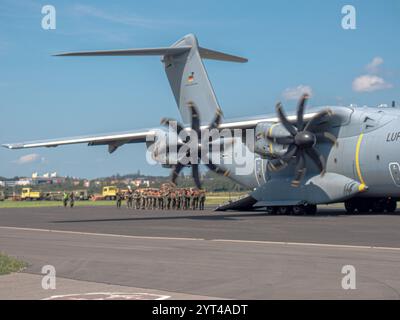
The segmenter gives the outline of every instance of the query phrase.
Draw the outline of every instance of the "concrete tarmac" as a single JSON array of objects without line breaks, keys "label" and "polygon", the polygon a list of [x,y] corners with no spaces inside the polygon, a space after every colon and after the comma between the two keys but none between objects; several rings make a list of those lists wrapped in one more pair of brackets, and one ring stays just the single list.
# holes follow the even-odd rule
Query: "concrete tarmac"
[{"label": "concrete tarmac", "polygon": [[[0,209],[0,250],[27,261],[30,265],[23,273],[39,276],[44,265],[54,265],[61,284],[57,289],[59,295],[94,291],[89,287],[93,284],[125,287],[125,292],[138,292],[166,296],[170,299],[211,298],[234,299],[400,299],[400,215],[345,215],[343,211],[325,206],[317,216],[268,216],[261,212],[229,212],[225,213],[208,211],[138,211],[105,207],[68,209],[60,208]],[[11,280],[5,285],[4,277],[0,277],[0,298],[43,298],[55,295],[37,285],[30,290],[23,286],[15,286]],[[347,265],[355,266],[356,273],[356,290],[346,290],[342,289],[342,268]],[[67,278],[78,282],[76,288],[62,284]],[[104,288],[105,292],[117,290]]]}]

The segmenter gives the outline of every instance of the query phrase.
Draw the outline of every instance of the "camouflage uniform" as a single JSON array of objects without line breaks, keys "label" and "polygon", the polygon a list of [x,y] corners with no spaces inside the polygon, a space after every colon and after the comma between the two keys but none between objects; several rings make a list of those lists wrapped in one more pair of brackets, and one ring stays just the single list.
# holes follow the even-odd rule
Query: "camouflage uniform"
[{"label": "camouflage uniform", "polygon": [[142,204],[141,206],[143,210],[146,209],[147,196],[145,191],[142,191],[141,196]]},{"label": "camouflage uniform", "polygon": [[122,200],[123,196],[121,192],[119,190],[116,195],[116,202],[117,208],[121,208]]},{"label": "camouflage uniform", "polygon": [[174,211],[176,208],[176,191],[172,191],[171,194],[171,207]]},{"label": "camouflage uniform", "polygon": [[72,191],[69,196],[70,206],[72,208],[74,207],[75,197],[74,193]]},{"label": "camouflage uniform", "polygon": [[182,205],[182,191],[180,190],[178,190],[176,196],[176,209],[179,210],[181,209]]},{"label": "camouflage uniform", "polygon": [[129,190],[127,196],[127,206],[128,208],[132,208],[133,206],[133,194],[132,190]]},{"label": "camouflage uniform", "polygon": [[140,193],[137,191],[135,191],[133,196],[135,207],[135,209],[140,209],[141,200]]},{"label": "camouflage uniform", "polygon": [[167,191],[167,210],[170,210],[171,208],[171,199],[172,201],[171,195],[171,191]]},{"label": "camouflage uniform", "polygon": [[206,197],[206,193],[203,189],[200,193],[199,200],[199,208],[200,210],[204,210],[205,203]]},{"label": "camouflage uniform", "polygon": [[190,190],[186,189],[185,188],[184,195],[184,209],[187,210],[190,208]]},{"label": "camouflage uniform", "polygon": [[158,197],[159,197],[158,195],[158,191],[154,191],[153,194],[153,210],[156,210],[157,209]]},{"label": "camouflage uniform", "polygon": [[163,210],[164,209],[163,206],[164,208],[163,202],[164,198],[161,190],[160,192],[159,190],[158,195],[158,208],[159,210]]}]

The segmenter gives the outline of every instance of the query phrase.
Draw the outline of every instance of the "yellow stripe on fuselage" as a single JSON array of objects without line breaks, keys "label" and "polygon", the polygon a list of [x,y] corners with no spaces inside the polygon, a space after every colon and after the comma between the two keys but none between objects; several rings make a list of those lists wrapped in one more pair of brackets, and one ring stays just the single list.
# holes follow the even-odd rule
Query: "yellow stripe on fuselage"
[{"label": "yellow stripe on fuselage", "polygon": [[[278,124],[274,124],[269,128],[268,135],[270,137],[272,137],[272,132],[273,128]],[[273,154],[273,144],[271,141],[269,144],[270,153]]]},{"label": "yellow stripe on fuselage", "polygon": [[360,165],[360,158],[359,160],[360,153],[360,149],[364,134],[360,134],[360,136],[359,136],[356,148],[355,161],[357,174],[360,182],[364,185],[365,185],[365,182],[362,176]]}]

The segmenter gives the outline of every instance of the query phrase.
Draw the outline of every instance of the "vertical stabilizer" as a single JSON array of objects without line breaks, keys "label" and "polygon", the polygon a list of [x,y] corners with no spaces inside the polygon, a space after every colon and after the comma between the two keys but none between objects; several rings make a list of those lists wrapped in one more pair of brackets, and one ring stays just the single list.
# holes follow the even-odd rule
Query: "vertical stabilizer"
[{"label": "vertical stabilizer", "polygon": [[207,124],[211,123],[217,113],[221,111],[220,107],[203,63],[202,58],[228,61],[239,62],[246,62],[247,60],[242,58],[233,56],[199,47],[197,38],[191,34],[186,36],[174,44],[171,48],[185,48],[190,47],[191,49],[180,54],[168,54],[163,57],[163,61],[166,73],[169,81],[177,104],[184,123],[190,123],[190,111],[188,106],[191,101],[197,106],[199,114],[201,120],[201,124]]}]

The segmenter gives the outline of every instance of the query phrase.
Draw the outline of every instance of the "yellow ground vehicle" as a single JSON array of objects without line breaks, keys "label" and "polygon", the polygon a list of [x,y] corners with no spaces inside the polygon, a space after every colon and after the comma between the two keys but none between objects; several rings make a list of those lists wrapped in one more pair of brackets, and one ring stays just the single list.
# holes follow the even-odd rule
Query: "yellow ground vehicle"
[{"label": "yellow ground vehicle", "polygon": [[116,199],[116,195],[118,191],[118,188],[114,186],[104,186],[102,192],[102,197],[107,200],[114,200]]},{"label": "yellow ground vehicle", "polygon": [[22,191],[21,196],[21,200],[41,200],[42,198],[42,193],[38,191],[32,191],[32,189],[30,188],[23,188]]}]

